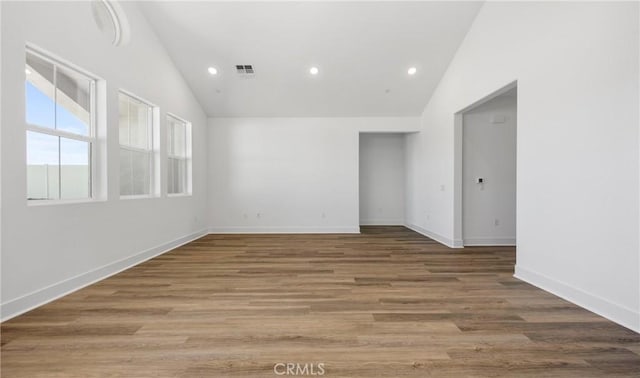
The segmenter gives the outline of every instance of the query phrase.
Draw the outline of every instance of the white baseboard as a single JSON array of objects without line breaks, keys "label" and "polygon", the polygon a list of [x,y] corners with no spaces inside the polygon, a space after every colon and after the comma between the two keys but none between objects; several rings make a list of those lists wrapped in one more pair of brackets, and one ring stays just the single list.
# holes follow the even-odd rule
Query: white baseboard
[{"label": "white baseboard", "polygon": [[59,282],[20,297],[1,304],[0,307],[0,317],[1,321],[5,321],[64,296],[130,268],[152,258],[167,252],[207,234],[206,229],[201,231],[179,238],[128,257],[108,264],[90,271]]},{"label": "white baseboard", "polygon": [[412,230],[430,238],[434,240],[451,248],[463,248],[463,244],[462,240],[458,240],[450,239],[431,231],[425,229],[419,226],[412,224],[406,223],[404,226]]},{"label": "white baseboard", "polygon": [[588,310],[593,312],[634,331],[640,333],[640,313],[631,309],[609,301],[605,299],[572,286],[568,284],[516,265],[514,277],[531,284]]},{"label": "white baseboard", "polygon": [[366,219],[364,220],[360,220],[360,225],[381,226],[404,226],[404,220],[402,219]]},{"label": "white baseboard", "polygon": [[516,246],[516,238],[465,238],[463,241],[464,246]]},{"label": "white baseboard", "polygon": [[356,234],[360,233],[360,227],[279,227],[213,227],[209,229],[209,234],[320,234],[337,233]]}]

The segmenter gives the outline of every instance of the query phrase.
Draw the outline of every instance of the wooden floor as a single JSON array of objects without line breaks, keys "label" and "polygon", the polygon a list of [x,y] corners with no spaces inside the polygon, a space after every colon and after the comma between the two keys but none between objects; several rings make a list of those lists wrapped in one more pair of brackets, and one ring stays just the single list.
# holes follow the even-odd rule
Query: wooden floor
[{"label": "wooden floor", "polygon": [[626,329],[512,277],[515,256],[513,248],[468,248],[453,251],[403,227],[365,227],[360,235],[210,235],[2,324],[1,377],[275,377],[274,364],[294,363],[320,374],[320,362],[327,377],[458,377],[481,376],[540,377],[637,377],[640,372],[640,335]]}]

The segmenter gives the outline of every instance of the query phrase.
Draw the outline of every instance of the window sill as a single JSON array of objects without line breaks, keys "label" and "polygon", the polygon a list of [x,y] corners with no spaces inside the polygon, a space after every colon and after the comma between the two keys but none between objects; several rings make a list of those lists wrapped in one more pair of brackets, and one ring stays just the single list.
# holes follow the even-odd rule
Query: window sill
[{"label": "window sill", "polygon": [[119,199],[122,200],[129,200],[146,199],[150,199],[159,198],[159,196],[155,195],[127,195],[123,196],[120,196]]},{"label": "window sill", "polygon": [[192,193],[174,193],[172,194],[167,194],[167,197],[172,198],[188,197],[192,197]]},{"label": "window sill", "polygon": [[101,203],[106,202],[106,200],[100,199],[83,199],[73,200],[70,199],[66,200],[27,200],[27,206],[30,207],[53,206],[70,205],[78,204],[82,204]]}]

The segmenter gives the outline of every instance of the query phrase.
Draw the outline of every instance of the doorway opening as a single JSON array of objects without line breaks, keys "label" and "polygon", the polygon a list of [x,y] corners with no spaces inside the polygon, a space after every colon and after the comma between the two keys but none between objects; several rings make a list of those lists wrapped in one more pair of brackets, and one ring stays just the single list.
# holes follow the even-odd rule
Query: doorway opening
[{"label": "doorway opening", "polygon": [[516,246],[516,224],[517,204],[516,200],[517,148],[517,83],[514,82],[464,109],[456,114],[455,135],[456,140],[455,163],[456,190],[455,195],[455,226],[456,238],[462,246]]},{"label": "doorway opening", "polygon": [[372,133],[360,133],[359,148],[359,223],[363,226],[401,226],[405,224],[405,180],[406,176],[405,151],[405,145],[406,133],[390,133],[374,132]]}]

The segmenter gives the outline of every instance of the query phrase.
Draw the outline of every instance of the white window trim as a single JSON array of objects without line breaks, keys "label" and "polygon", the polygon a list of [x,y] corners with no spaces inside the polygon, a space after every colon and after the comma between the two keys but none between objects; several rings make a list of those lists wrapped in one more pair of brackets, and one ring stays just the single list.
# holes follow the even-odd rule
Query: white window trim
[{"label": "white window trim", "polygon": [[[161,197],[158,189],[159,185],[159,163],[158,159],[159,151],[159,146],[157,134],[159,133],[158,126],[158,116],[159,108],[151,102],[136,95],[131,92],[124,89],[119,89],[119,94],[123,94],[149,107],[149,125],[150,131],[148,134],[148,141],[150,148],[146,149],[123,144],[119,142],[119,148],[135,152],[145,153],[150,155],[149,164],[150,183],[149,194],[139,194],[125,195],[119,194],[119,198],[123,200],[129,200],[155,198]],[[120,192],[120,188],[117,190]]]},{"label": "white window trim", "polygon": [[105,202],[105,200],[99,199],[60,199],[58,200],[54,199],[49,200],[28,200],[28,207],[49,206],[65,205],[84,204],[88,204],[98,202]]},{"label": "white window trim", "polygon": [[[184,185],[185,191],[177,193],[169,193],[168,186],[168,172],[167,175],[167,183],[164,188],[167,192],[167,197],[189,197],[193,195],[192,190],[192,123],[181,117],[169,112],[166,113],[166,118],[172,118],[177,121],[181,122],[185,124],[185,157],[170,154],[169,144],[165,143],[167,147],[167,170],[169,165],[168,163],[169,159],[174,159],[183,160],[185,165],[185,180]],[[169,137],[169,129],[167,124],[167,142]]]},{"label": "white window trim", "polygon": [[[33,55],[43,60],[52,64],[54,68],[53,82],[54,90],[54,108],[55,110],[57,88],[56,77],[57,67],[61,67],[79,74],[85,77],[91,81],[90,88],[90,116],[89,135],[87,136],[50,128],[29,124],[26,120],[26,102],[24,111],[25,135],[29,131],[89,143],[89,149],[90,153],[89,162],[89,197],[80,199],[26,199],[28,206],[58,205],[102,202],[104,201],[98,192],[97,173],[97,168],[98,142],[96,137],[97,133],[97,96],[98,92],[97,87],[100,78],[73,64],[58,58],[34,45],[27,43],[25,47],[25,63],[27,54]],[[60,190],[61,196],[61,190],[62,180],[59,180]],[[60,150],[58,150],[59,158],[60,165]]]}]

